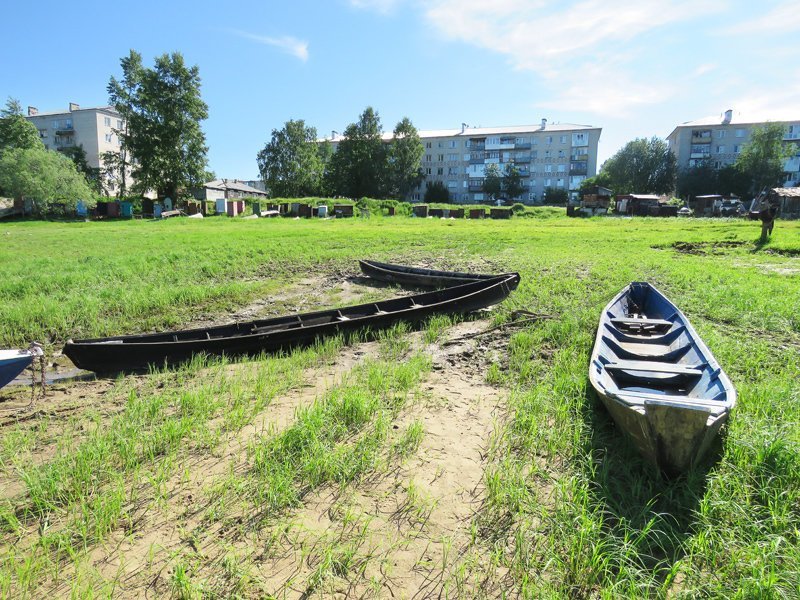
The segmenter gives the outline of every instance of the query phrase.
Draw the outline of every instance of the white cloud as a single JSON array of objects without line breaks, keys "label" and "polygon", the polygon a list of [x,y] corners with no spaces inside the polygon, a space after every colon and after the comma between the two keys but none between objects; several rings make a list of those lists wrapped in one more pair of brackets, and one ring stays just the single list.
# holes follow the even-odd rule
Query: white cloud
[{"label": "white cloud", "polygon": [[[794,83],[767,90],[757,89],[749,90],[739,97],[734,99],[730,104],[745,118],[763,120],[797,120],[800,116],[800,83]],[[789,80],[797,81],[800,72],[796,72]]]},{"label": "white cloud", "polygon": [[384,14],[388,14],[399,4],[401,0],[350,0],[351,6],[360,9],[372,10]]},{"label": "white cloud", "polygon": [[755,19],[750,19],[729,27],[723,28],[720,32],[726,35],[733,34],[748,34],[748,39],[747,43],[760,43],[754,35],[770,33],[775,34],[800,32],[800,8],[795,0],[789,0],[780,4],[768,12]]},{"label": "white cloud", "polygon": [[294,56],[304,62],[308,60],[309,56],[308,47],[308,42],[290,36],[270,37],[237,30],[230,30],[234,35],[266,45],[275,47],[290,55]]},{"label": "white cloud", "polygon": [[709,73],[717,69],[717,65],[712,63],[702,64],[697,66],[692,73],[693,76],[698,77]]}]

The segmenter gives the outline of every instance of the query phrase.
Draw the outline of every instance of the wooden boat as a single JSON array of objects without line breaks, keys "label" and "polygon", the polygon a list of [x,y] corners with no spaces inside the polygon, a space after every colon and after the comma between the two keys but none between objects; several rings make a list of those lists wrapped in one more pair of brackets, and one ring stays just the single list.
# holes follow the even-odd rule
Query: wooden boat
[{"label": "wooden boat", "polygon": [[8,350],[0,350],[0,389],[13,380],[29,366],[30,366],[36,354],[31,350],[12,349]]},{"label": "wooden boat", "polygon": [[619,427],[628,434],[644,457],[671,476],[684,471],[700,460],[711,444],[736,402],[736,392],[727,376],[681,311],[653,286],[647,283],[635,282],[625,288],[606,307],[602,313],[592,354],[589,372],[591,384]]},{"label": "wooden boat", "polygon": [[399,321],[418,322],[434,314],[449,314],[464,313],[495,304],[506,298],[519,282],[519,275],[515,273],[432,292],[342,308],[207,328],[148,334],[77,340],[68,340],[63,351],[77,367],[95,372],[113,372],[144,369],[149,365],[157,366],[182,362],[199,353],[214,355],[236,355],[275,351],[310,344],[322,337],[338,333],[346,333],[366,328],[378,329],[387,327]]},{"label": "wooden boat", "polygon": [[419,268],[367,260],[360,260],[359,262],[362,272],[373,279],[403,285],[426,288],[441,288],[464,284],[475,281],[485,281],[498,277],[499,275],[476,274]]}]

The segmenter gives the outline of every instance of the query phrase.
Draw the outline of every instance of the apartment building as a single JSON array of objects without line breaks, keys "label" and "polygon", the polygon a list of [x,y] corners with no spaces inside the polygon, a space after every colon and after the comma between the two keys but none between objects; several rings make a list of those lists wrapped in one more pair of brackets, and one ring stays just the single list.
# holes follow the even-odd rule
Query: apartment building
[{"label": "apartment building", "polygon": [[[47,148],[60,151],[70,147],[82,146],[85,152],[88,165],[94,168],[101,168],[101,155],[106,152],[119,152],[120,141],[114,130],[123,130],[124,123],[118,112],[111,107],[80,108],[78,104],[70,103],[68,111],[40,112],[34,107],[28,107],[27,119],[37,127],[41,140]],[[108,181],[109,191],[114,192],[114,181]]]},{"label": "apartment building", "polygon": [[[735,114],[733,110],[728,110],[720,117],[709,117],[688,122],[678,125],[667,138],[670,148],[676,156],[678,168],[685,169],[707,163],[718,169],[734,164],[743,147],[749,142],[752,131],[756,127],[766,125],[767,121],[751,119]],[[792,187],[800,185],[800,145],[793,156],[787,160],[784,167],[786,179],[783,187]],[[787,143],[794,142],[800,144],[800,119],[789,121],[773,121],[782,124],[786,127],[784,139]]]},{"label": "apartment building", "polygon": [[[478,203],[487,199],[483,191],[483,185],[487,165],[496,164],[502,174],[510,163],[520,171],[525,192],[519,200],[529,204],[543,203],[546,188],[564,189],[575,194],[584,179],[597,173],[597,151],[601,128],[592,126],[569,124],[550,124],[543,118],[540,125],[530,125],[499,127],[470,127],[464,124],[458,129],[418,131],[425,150],[422,160],[422,167],[425,179],[417,189],[412,191],[408,200],[417,201],[423,200],[426,186],[436,181],[442,182],[450,192],[451,201],[459,203]],[[387,144],[392,138],[392,132],[383,135]],[[331,141],[336,147],[338,140],[335,136]]]}]

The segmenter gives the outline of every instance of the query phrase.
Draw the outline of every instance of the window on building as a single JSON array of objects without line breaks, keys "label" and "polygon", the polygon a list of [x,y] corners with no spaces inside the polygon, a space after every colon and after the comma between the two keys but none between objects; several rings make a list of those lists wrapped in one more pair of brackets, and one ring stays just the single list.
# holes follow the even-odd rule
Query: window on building
[{"label": "window on building", "polygon": [[560,178],[557,180],[556,186],[560,188],[563,187],[564,187],[564,179]]},{"label": "window on building", "polygon": [[718,130],[718,139],[722,139],[726,137],[726,130]]},{"label": "window on building", "polygon": [[111,118],[106,116],[105,118],[104,116],[104,124],[105,126],[110,127],[111,125]]},{"label": "window on building", "polygon": [[531,156],[533,159],[537,159],[538,157],[538,150],[534,150],[531,152]]},{"label": "window on building", "polygon": [[547,173],[551,173],[552,171],[552,165],[546,165],[545,168],[545,172]]},{"label": "window on building", "polygon": [[559,140],[561,144],[562,144],[566,143],[567,137],[566,135],[562,135]]},{"label": "window on building", "polygon": [[439,167],[437,170],[437,175],[443,175],[443,171],[444,171],[443,167]]},{"label": "window on building", "polygon": [[741,138],[745,136],[745,130],[743,129],[736,129],[735,134],[735,135],[737,138]]},{"label": "window on building", "polygon": [[453,154],[448,154],[448,160],[451,161],[457,161],[459,155],[456,153],[451,153]]},{"label": "window on building", "polygon": [[552,144],[553,140],[553,136],[547,136],[546,139],[546,143],[551,144]]},{"label": "window on building", "polygon": [[449,180],[451,181],[448,181],[447,186],[449,189],[456,189],[457,187],[457,182],[453,180]]},{"label": "window on building", "polygon": [[438,149],[443,147],[443,143],[444,142],[440,141],[437,144]]},{"label": "window on building", "polygon": [[111,143],[112,141],[112,134],[105,134],[105,140],[107,143]]},{"label": "window on building", "polygon": [[565,154],[563,150],[559,150],[558,153],[558,157],[560,158],[564,158],[565,156]]},{"label": "window on building", "polygon": [[38,129],[40,138],[46,138],[48,137],[48,133],[47,129]]},{"label": "window on building", "polygon": [[432,147],[432,143],[430,142],[426,142],[426,146],[424,146],[428,149],[430,149]]},{"label": "window on building", "polygon": [[544,186],[547,187],[551,187],[551,180],[550,178],[546,178],[544,181]]},{"label": "window on building", "polygon": [[469,161],[470,159],[470,153],[469,155],[468,153],[463,155],[463,160],[465,161]]},{"label": "window on building", "polygon": [[719,154],[727,152],[726,151],[726,146],[724,145],[718,145],[716,148],[716,152]]},{"label": "window on building", "polygon": [[559,173],[564,173],[565,171],[565,165],[561,164],[562,165],[558,165],[558,169],[557,169]]},{"label": "window on building", "polygon": [[432,174],[432,170],[429,166],[427,169],[426,167],[426,173],[427,175],[431,175]]},{"label": "window on building", "polygon": [[432,156],[428,154],[426,155],[425,156],[425,160],[426,162],[430,162],[432,160]]},{"label": "window on building", "polygon": [[452,149],[457,147],[457,143],[455,140],[451,140],[448,147]]},{"label": "window on building", "polygon": [[545,158],[550,158],[551,156],[551,152],[550,150],[546,150],[545,153]]},{"label": "window on building", "polygon": [[735,153],[739,153],[740,151],[741,146],[739,145],[734,145],[733,148],[733,152]]},{"label": "window on building", "polygon": [[123,121],[120,119],[118,119],[117,122],[117,129],[123,130]]},{"label": "window on building", "polygon": [[531,139],[531,144],[533,145],[537,145],[538,143],[538,142],[537,138],[533,137]]},{"label": "window on building", "polygon": [[439,154],[437,159],[439,163],[444,161],[444,156],[443,154]]},{"label": "window on building", "polygon": [[527,142],[527,138],[523,137],[519,137],[515,138],[515,143],[518,144],[526,144]]}]

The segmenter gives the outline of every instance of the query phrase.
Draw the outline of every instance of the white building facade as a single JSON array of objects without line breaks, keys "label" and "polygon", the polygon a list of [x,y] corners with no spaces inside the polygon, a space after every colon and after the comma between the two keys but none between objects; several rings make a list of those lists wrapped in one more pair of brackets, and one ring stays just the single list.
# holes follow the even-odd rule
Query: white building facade
[{"label": "white building facade", "polygon": [[[549,124],[543,118],[541,124],[503,127],[470,127],[465,124],[459,129],[418,131],[424,147],[422,167],[425,178],[418,188],[412,191],[407,200],[422,201],[426,187],[439,180],[449,190],[451,201],[457,203],[478,203],[487,200],[483,187],[487,164],[496,164],[502,176],[508,165],[513,165],[521,174],[524,193],[517,199],[527,204],[544,203],[547,187],[576,193],[583,180],[596,174],[598,144],[602,128],[584,125],[566,124]],[[393,137],[391,131],[382,137],[388,143]],[[341,139],[333,138],[334,148]]]},{"label": "white building facade", "polygon": [[[106,152],[119,152],[121,142],[115,130],[124,130],[124,121],[118,112],[111,107],[99,107],[82,109],[76,103],[70,103],[68,111],[40,112],[34,107],[28,107],[27,119],[37,127],[41,140],[47,149],[62,151],[70,147],[82,146],[86,154],[87,165],[94,168],[102,168],[102,154]],[[114,191],[115,181],[105,182],[110,192]]]},{"label": "white building facade", "polygon": [[[698,166],[704,163],[718,169],[734,164],[743,147],[749,142],[754,128],[766,125],[768,121],[749,119],[736,114],[731,110],[727,110],[721,117],[709,117],[688,122],[678,125],[667,138],[670,149],[676,155],[678,169],[685,169]],[[785,127],[784,139],[785,143],[797,143],[794,154],[784,164],[785,178],[784,187],[794,187],[800,185],[800,119],[787,121],[772,121],[781,124]]]}]

